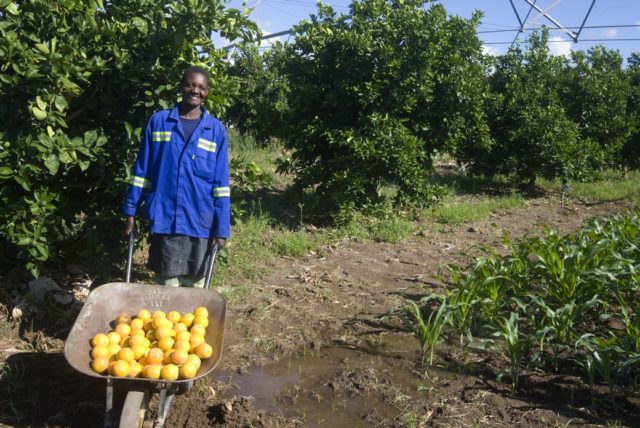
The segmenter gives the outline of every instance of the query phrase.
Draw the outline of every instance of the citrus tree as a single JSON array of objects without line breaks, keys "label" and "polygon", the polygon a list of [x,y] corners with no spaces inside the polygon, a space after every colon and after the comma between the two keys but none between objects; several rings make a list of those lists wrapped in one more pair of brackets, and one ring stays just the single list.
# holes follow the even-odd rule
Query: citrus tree
[{"label": "citrus tree", "polygon": [[313,189],[325,208],[332,209],[348,206],[364,207],[377,204],[381,199],[381,188],[389,186],[397,190],[394,202],[426,205],[434,202],[439,191],[427,182],[432,166],[432,156],[437,152],[454,151],[455,145],[471,139],[480,146],[489,142],[481,95],[486,85],[484,80],[481,43],[476,34],[480,13],[468,19],[448,15],[440,4],[416,0],[393,1],[377,0],[356,0],[351,3],[349,14],[337,14],[331,7],[319,5],[318,12],[295,27],[295,42],[286,45],[287,60],[283,72],[289,83],[288,112],[280,134],[291,155],[282,165],[283,170],[294,173],[297,186],[302,189]]},{"label": "citrus tree", "polygon": [[187,65],[197,64],[211,70],[210,110],[218,113],[228,105],[238,86],[225,76],[222,60],[224,53],[210,42],[213,30],[230,39],[241,38],[251,41],[257,34],[257,28],[239,10],[225,9],[223,0],[179,0],[158,2],[153,0],[28,0],[0,0],[0,221],[3,239],[18,249],[18,255],[35,276],[44,261],[64,257],[64,251],[103,253],[118,241],[121,220],[118,213],[128,174],[139,140],[141,129],[150,113],[175,102],[180,74]]},{"label": "citrus tree", "polygon": [[566,162],[579,150],[576,125],[567,117],[560,98],[560,77],[564,59],[550,56],[547,44],[547,32],[528,37],[529,47],[526,51],[517,45],[509,49],[508,53],[498,58],[494,73],[489,76],[492,94],[487,104],[491,131],[495,144],[490,150],[472,159],[472,166],[476,171],[491,174],[501,173],[511,176],[519,184],[525,187],[534,186],[537,176],[553,177],[563,174]]},{"label": "citrus tree", "polygon": [[608,167],[615,167],[628,164],[628,160],[622,155],[622,150],[629,138],[632,126],[632,117],[627,110],[627,102],[630,89],[628,78],[622,66],[624,60],[618,50],[608,50],[603,46],[596,46],[586,51],[573,51],[571,57],[572,61],[565,66],[562,75],[564,81],[561,86],[563,101],[568,115],[578,126],[581,145],[586,148],[590,148],[589,153],[585,153],[589,158],[588,164],[582,165],[582,170],[573,169],[573,175],[579,178],[596,177],[598,172]]}]

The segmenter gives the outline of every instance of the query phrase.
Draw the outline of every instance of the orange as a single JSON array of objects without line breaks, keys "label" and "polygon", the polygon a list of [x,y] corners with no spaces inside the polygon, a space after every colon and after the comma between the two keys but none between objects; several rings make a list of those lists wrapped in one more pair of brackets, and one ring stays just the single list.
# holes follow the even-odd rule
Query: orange
[{"label": "orange", "polygon": [[152,365],[154,364],[158,364],[162,363],[164,356],[164,352],[159,348],[151,348],[148,352],[146,356],[148,363]]},{"label": "orange", "polygon": [[142,329],[144,325],[144,321],[143,320],[139,318],[134,318],[136,319],[131,320],[130,325],[133,331],[134,330]]},{"label": "orange", "polygon": [[189,353],[187,362],[188,362],[195,365],[197,370],[201,365],[201,359],[195,354],[190,354]]},{"label": "orange", "polygon": [[162,367],[161,372],[161,378],[165,380],[172,381],[178,379],[179,375],[179,367],[173,364],[167,364]]},{"label": "orange", "polygon": [[117,324],[114,330],[123,338],[124,338],[128,337],[131,331],[131,327],[128,324],[124,323],[119,323],[121,324]]},{"label": "orange", "polygon": [[134,355],[134,359],[137,360],[141,359],[146,354],[147,350],[148,349],[141,344],[136,344],[131,347],[132,352],[133,350]]},{"label": "orange", "polygon": [[115,324],[127,323],[128,325],[131,321],[131,319],[129,315],[125,313],[121,313],[117,315],[115,319]]},{"label": "orange", "polygon": [[145,336],[145,340],[144,345],[146,348],[150,348],[151,346],[151,341],[147,338]]},{"label": "orange", "polygon": [[119,345],[124,348],[125,347],[130,347],[130,342],[129,337],[127,337],[122,339],[121,340],[119,344]]},{"label": "orange", "polygon": [[114,343],[110,343],[107,347],[109,356],[111,356],[115,355],[121,350],[121,346],[118,344]]},{"label": "orange", "polygon": [[169,337],[165,337],[167,338],[160,339],[158,342],[158,347],[164,351],[166,351],[172,349],[174,345],[174,340]]},{"label": "orange", "polygon": [[206,343],[202,343],[197,347],[195,352],[197,356],[201,358],[202,359],[206,359],[210,357],[211,357],[213,351],[212,346]]},{"label": "orange", "polygon": [[100,346],[95,346],[91,351],[91,357],[94,359],[101,357],[109,358],[109,351],[107,347],[108,346],[98,345]]},{"label": "orange", "polygon": [[109,362],[108,358],[104,357],[99,357],[94,359],[93,359],[91,363],[91,368],[96,372],[101,374],[105,372],[109,366]]},{"label": "orange", "polygon": [[199,335],[192,334],[189,341],[191,346],[197,346],[202,343],[204,343],[205,339],[203,336]]},{"label": "orange", "polygon": [[183,314],[180,320],[180,322],[184,324],[188,327],[190,327],[195,317],[192,313],[186,313],[184,314]]},{"label": "orange", "polygon": [[142,309],[138,312],[137,317],[137,318],[141,319],[144,323],[145,322],[151,319],[151,313],[149,310],[145,309]]},{"label": "orange", "polygon": [[196,374],[198,369],[195,365],[189,362],[187,362],[180,366],[180,367],[179,373],[180,371],[180,376],[185,379],[189,379],[194,378]]},{"label": "orange", "polygon": [[206,330],[204,326],[200,324],[195,324],[191,327],[190,332],[194,335],[203,336],[204,338],[206,331]]},{"label": "orange", "polygon": [[172,348],[171,350],[165,351],[163,359],[163,365],[165,364],[169,364],[173,363],[172,356],[172,355],[174,351]]},{"label": "orange", "polygon": [[166,318],[166,313],[160,310],[158,310],[154,312],[152,316],[152,319],[159,318]]},{"label": "orange", "polygon": [[149,364],[147,360],[146,356],[144,356],[138,360],[138,363],[143,367]]},{"label": "orange", "polygon": [[156,338],[160,339],[169,338],[171,337],[172,329],[168,327],[170,326],[165,325],[160,327],[155,330],[155,334]]},{"label": "orange", "polygon": [[207,308],[202,306],[198,307],[193,311],[194,316],[201,316],[208,317],[209,314]]},{"label": "orange", "polygon": [[130,366],[128,362],[123,360],[118,360],[109,366],[109,372],[112,376],[121,377],[125,377],[129,375],[130,370]]},{"label": "orange", "polygon": [[176,311],[171,311],[167,313],[166,318],[170,321],[175,324],[179,322],[181,317],[180,313]]},{"label": "orange", "polygon": [[174,323],[173,330],[177,333],[184,331],[188,331],[188,329],[186,325],[184,323],[178,322],[179,323]]},{"label": "orange", "polygon": [[135,354],[133,350],[131,348],[125,347],[120,350],[117,355],[118,355],[118,359],[121,360],[125,361],[129,363],[135,359]]},{"label": "orange", "polygon": [[206,328],[209,324],[209,322],[208,318],[204,316],[199,315],[194,318],[193,324],[199,324]]},{"label": "orange", "polygon": [[128,376],[133,378],[137,377],[141,374],[143,367],[140,363],[136,361],[132,361],[130,364],[130,370]]},{"label": "orange", "polygon": [[92,346],[100,346],[98,345],[106,346],[109,344],[109,340],[108,336],[102,333],[98,333],[93,337],[91,342]]},{"label": "orange", "polygon": [[177,349],[183,350],[188,353],[191,347],[190,343],[189,342],[184,340],[179,340],[181,341],[176,341],[173,346],[174,349],[179,350]]},{"label": "orange", "polygon": [[184,340],[188,342],[190,340],[191,334],[190,332],[186,331],[179,331],[176,333],[175,340],[177,341]]},{"label": "orange", "polygon": [[158,330],[157,329],[167,324],[168,320],[164,317],[155,317],[151,322],[154,329]]},{"label": "orange", "polygon": [[112,331],[108,333],[107,336],[109,338],[109,342],[112,343],[119,344],[122,338],[119,333],[115,332],[116,331]]},{"label": "orange", "polygon": [[188,351],[186,351],[182,349],[175,349],[171,355],[171,359],[173,363],[177,364],[175,365],[180,365],[184,363],[188,360]]},{"label": "orange", "polygon": [[153,379],[159,379],[160,377],[162,366],[161,364],[151,364],[144,366],[144,367],[142,371],[142,375],[144,378]]},{"label": "orange", "polygon": [[144,346],[145,340],[145,339],[144,335],[134,335],[129,338],[129,345],[132,347],[137,345],[141,345]]},{"label": "orange", "polygon": [[155,330],[149,330],[146,335],[146,336],[149,340],[153,342],[154,341],[157,339]]},{"label": "orange", "polygon": [[148,333],[149,331],[153,331],[154,328],[151,320],[148,320],[144,322],[143,326],[143,330]]}]

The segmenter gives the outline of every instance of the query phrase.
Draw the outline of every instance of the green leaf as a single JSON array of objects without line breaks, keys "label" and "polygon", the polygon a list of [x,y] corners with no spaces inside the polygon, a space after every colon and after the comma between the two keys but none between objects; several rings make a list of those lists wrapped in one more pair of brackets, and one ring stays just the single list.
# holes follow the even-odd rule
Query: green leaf
[{"label": "green leaf", "polygon": [[59,161],[58,157],[54,154],[50,154],[44,162],[45,165],[49,171],[50,175],[54,175],[58,172],[59,168]]},{"label": "green leaf", "polygon": [[38,107],[40,110],[45,111],[47,107],[47,106],[46,102],[42,100],[40,96],[36,96],[36,103]]},{"label": "green leaf", "polygon": [[69,153],[65,151],[64,152],[60,152],[59,157],[60,157],[60,161],[65,164],[69,164],[73,162],[73,160]]},{"label": "green leaf", "polygon": [[21,176],[17,175],[13,175],[15,176],[13,177],[16,182],[21,185],[23,189],[29,192],[31,191],[31,188],[30,183]]},{"label": "green leaf", "polygon": [[6,6],[5,10],[8,14],[16,16],[19,15],[19,10],[16,4],[15,3],[11,3],[7,6]]},{"label": "green leaf", "polygon": [[68,104],[66,100],[63,96],[57,95],[56,95],[54,99],[54,104],[56,108],[59,112],[63,112],[67,107],[68,109]]},{"label": "green leaf", "polygon": [[32,113],[34,116],[38,121],[42,121],[46,119],[47,117],[47,113],[44,111],[36,107],[32,107],[31,109]]},{"label": "green leaf", "polygon": [[85,144],[90,146],[94,144],[96,142],[97,138],[97,131],[95,130],[89,130],[84,133],[84,140]]},{"label": "green leaf", "polygon": [[44,54],[49,54],[50,52],[49,48],[44,44],[40,43],[36,43],[35,46],[35,48],[39,51]]},{"label": "green leaf", "polygon": [[13,170],[9,167],[0,167],[0,179],[6,179],[10,178],[13,174]]}]

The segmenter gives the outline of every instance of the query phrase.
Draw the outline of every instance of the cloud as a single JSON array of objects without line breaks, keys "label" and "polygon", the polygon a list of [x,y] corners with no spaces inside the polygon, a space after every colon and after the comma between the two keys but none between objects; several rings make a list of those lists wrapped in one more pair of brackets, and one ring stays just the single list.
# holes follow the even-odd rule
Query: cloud
[{"label": "cloud", "polygon": [[609,29],[602,31],[601,36],[604,38],[613,38],[617,36],[618,34],[618,30],[614,28],[610,29]]},{"label": "cloud", "polygon": [[492,46],[483,45],[482,48],[483,53],[486,55],[497,56],[501,55],[501,51],[497,48]]},{"label": "cloud", "polygon": [[554,36],[549,38],[549,50],[551,55],[558,56],[569,56],[572,50],[572,41],[564,39],[558,36]]}]

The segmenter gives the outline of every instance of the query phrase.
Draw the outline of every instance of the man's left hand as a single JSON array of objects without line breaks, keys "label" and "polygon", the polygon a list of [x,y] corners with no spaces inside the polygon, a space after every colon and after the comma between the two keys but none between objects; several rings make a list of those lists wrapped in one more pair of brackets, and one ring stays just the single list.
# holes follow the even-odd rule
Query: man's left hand
[{"label": "man's left hand", "polygon": [[219,248],[223,248],[226,244],[226,238],[215,237],[215,242]]}]

